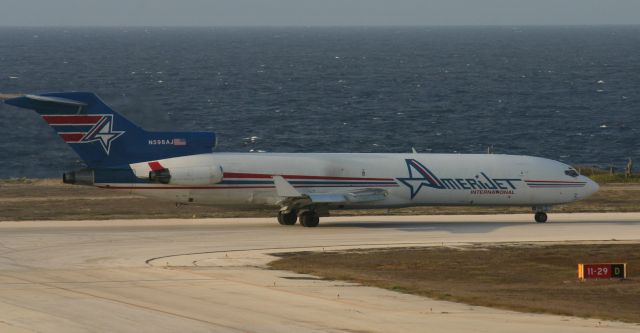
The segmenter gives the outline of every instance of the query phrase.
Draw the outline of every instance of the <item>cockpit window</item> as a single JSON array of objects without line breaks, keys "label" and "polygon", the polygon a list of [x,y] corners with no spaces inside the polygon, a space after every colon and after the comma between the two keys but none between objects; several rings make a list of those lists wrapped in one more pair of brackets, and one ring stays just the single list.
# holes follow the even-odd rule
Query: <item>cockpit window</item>
[{"label": "cockpit window", "polygon": [[579,173],[574,169],[569,169],[565,171],[565,174],[569,176],[574,177],[574,178],[579,176]]}]

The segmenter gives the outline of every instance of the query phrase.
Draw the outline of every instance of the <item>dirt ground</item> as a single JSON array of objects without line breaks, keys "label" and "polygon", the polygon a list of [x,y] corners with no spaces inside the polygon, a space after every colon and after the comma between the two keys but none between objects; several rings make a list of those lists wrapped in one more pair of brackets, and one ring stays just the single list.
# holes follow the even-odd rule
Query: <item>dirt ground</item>
[{"label": "dirt ground", "polygon": [[[315,275],[334,280],[342,280],[445,300],[526,312],[547,313],[640,323],[640,244],[621,244],[519,245],[507,244],[495,246],[480,245],[456,248],[446,247],[393,249],[378,250],[290,254],[279,260],[271,263],[271,268]],[[578,281],[577,275],[577,263],[589,263],[610,262],[628,262],[628,279]]]},{"label": "dirt ground", "polygon": [[[263,217],[276,216],[277,210],[271,207],[260,210],[230,210],[214,207],[190,205],[177,207],[175,204],[133,195],[125,191],[108,190],[85,186],[76,186],[63,184],[57,179],[22,180],[0,180],[0,221],[15,220],[47,220],[51,219],[62,220],[141,218],[196,218],[219,217]],[[625,212],[640,211],[640,184],[609,184],[601,187],[600,191],[588,199],[574,203],[554,207],[552,212]],[[415,208],[369,210],[333,211],[331,215],[410,215],[523,213],[531,212],[529,207],[413,207]]]}]

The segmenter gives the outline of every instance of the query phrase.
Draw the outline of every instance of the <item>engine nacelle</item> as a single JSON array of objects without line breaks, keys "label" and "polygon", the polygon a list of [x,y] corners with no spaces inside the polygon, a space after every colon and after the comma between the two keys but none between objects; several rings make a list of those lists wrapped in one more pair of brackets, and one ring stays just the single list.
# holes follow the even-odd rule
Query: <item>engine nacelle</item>
[{"label": "engine nacelle", "polygon": [[63,183],[67,184],[82,185],[94,185],[95,180],[94,170],[86,168],[84,169],[67,172],[63,174]]},{"label": "engine nacelle", "polygon": [[212,166],[189,167],[182,167],[168,168],[151,171],[149,173],[149,180],[153,182],[159,182],[164,184],[179,185],[210,185],[220,183],[224,179],[222,166],[217,165],[210,165]]}]

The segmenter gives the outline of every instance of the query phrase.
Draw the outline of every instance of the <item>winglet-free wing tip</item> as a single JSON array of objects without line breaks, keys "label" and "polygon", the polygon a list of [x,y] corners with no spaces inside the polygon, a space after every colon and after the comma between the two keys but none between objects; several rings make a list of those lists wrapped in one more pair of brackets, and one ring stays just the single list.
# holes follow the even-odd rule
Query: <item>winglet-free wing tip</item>
[{"label": "winglet-free wing tip", "polygon": [[281,176],[272,176],[277,194],[281,197],[288,197],[292,198],[297,197],[303,197],[303,195],[298,191],[286,180]]}]

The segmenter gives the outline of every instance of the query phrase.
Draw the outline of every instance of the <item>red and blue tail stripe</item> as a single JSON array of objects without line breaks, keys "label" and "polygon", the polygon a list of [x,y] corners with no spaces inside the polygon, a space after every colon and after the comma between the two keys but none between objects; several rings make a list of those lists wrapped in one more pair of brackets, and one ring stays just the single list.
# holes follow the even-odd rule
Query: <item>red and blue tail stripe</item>
[{"label": "red and blue tail stripe", "polygon": [[100,127],[95,125],[108,119],[105,118],[111,117],[111,115],[102,114],[98,115],[42,115],[42,117],[58,134],[66,143],[80,143],[90,130]]}]

